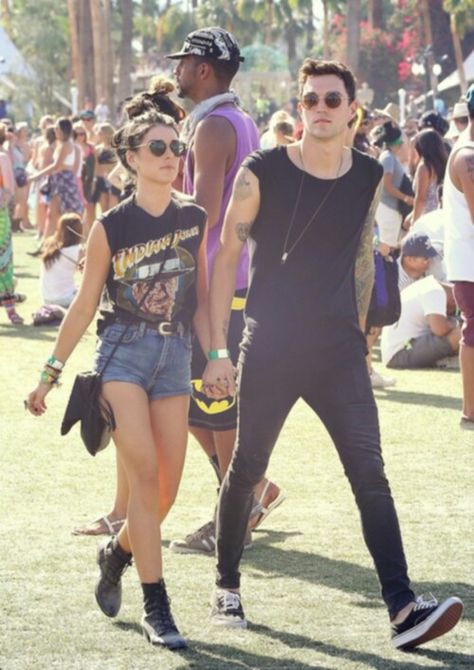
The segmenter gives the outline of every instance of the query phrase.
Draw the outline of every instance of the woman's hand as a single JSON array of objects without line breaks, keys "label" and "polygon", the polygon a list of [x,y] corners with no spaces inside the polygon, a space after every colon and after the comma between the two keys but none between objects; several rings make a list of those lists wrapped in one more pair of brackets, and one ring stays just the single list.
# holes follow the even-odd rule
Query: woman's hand
[{"label": "woman's hand", "polygon": [[208,362],[202,378],[203,382],[202,388],[205,394],[209,397],[217,399],[236,395],[236,390],[234,368],[230,359],[219,359]]},{"label": "woman's hand", "polygon": [[40,382],[34,390],[28,395],[27,400],[24,401],[25,409],[35,416],[41,416],[45,412],[47,408],[44,400],[46,396],[52,388],[51,384]]}]

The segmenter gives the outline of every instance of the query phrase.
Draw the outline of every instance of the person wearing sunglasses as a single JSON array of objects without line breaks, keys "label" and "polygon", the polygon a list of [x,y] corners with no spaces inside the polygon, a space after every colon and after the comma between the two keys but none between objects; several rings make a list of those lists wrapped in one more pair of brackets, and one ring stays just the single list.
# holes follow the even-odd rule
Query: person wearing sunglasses
[{"label": "person wearing sunglasses", "polygon": [[373,285],[374,270],[372,246],[375,213],[383,170],[375,159],[345,146],[347,130],[356,112],[355,83],[352,72],[340,62],[305,59],[299,73],[299,111],[303,124],[302,140],[287,146],[254,153],[242,164],[227,211],[210,284],[211,351],[219,352],[208,361],[202,382],[210,398],[220,399],[222,384],[228,384],[228,392],[235,392],[233,367],[227,351],[226,328],[240,252],[245,241],[250,240],[250,280],[246,310],[246,326],[239,362],[239,419],[237,445],[221,490],[218,507],[217,568],[216,586],[212,598],[211,621],[216,624],[244,628],[247,624],[241,601],[239,568],[254,487],[266,470],[276,440],[290,410],[302,397],[324,423],[335,445],[361,515],[364,538],[374,562],[392,625],[392,644],[398,648],[411,648],[445,633],[457,623],[464,607],[458,598],[449,598],[440,605],[434,600],[417,599],[410,584],[398,521],[382,458],[377,410],[365,360],[366,346],[363,330]]},{"label": "person wearing sunglasses", "polygon": [[122,592],[121,577],[134,558],[143,591],[144,609],[141,628],[150,643],[174,649],[184,648],[186,644],[173,619],[163,577],[160,526],[175,500],[184,462],[190,393],[191,327],[204,348],[208,351],[206,240],[206,213],[202,208],[173,191],[172,185],[178,173],[180,157],[186,147],[179,140],[177,126],[173,119],[150,108],[142,94],[131,106],[130,119],[114,136],[113,145],[121,162],[136,182],[136,190],[132,195],[104,214],[94,223],[89,237],[82,285],[63,322],[51,356],[46,365],[38,385],[28,396],[25,407],[37,417],[46,410],[45,398],[55,383],[65,363],[93,318],[102,293],[107,297],[101,304],[94,369],[102,374],[102,394],[113,410],[116,424],[112,437],[128,482],[127,519],[116,536],[99,545],[97,560],[100,572],[94,595],[100,608],[108,617],[116,617],[120,611]]},{"label": "person wearing sunglasses", "polygon": [[[177,61],[175,75],[179,97],[192,100],[196,105],[183,124],[181,135],[189,147],[184,166],[184,192],[191,195],[208,212],[209,224],[207,255],[210,273],[218,247],[225,212],[239,167],[247,155],[259,147],[259,137],[255,123],[241,107],[235,93],[229,89],[243,59],[238,43],[232,34],[220,27],[208,27],[190,33],[186,38],[182,50],[167,57]],[[202,375],[206,365],[206,358],[195,341],[192,362],[193,393],[189,417],[190,432],[198,441],[216,469],[219,481],[226,471],[234,449],[237,419],[237,404],[230,398],[221,403],[209,403],[205,394],[200,393]],[[244,324],[243,317],[248,281],[248,252],[245,244],[239,257],[238,272],[229,324],[229,346],[233,363],[237,362]],[[256,488],[254,510],[244,546],[249,549],[252,543],[251,526],[255,527],[284,500],[284,493],[272,482],[262,479]],[[169,547],[176,553],[198,553],[212,555],[215,550],[216,526],[214,518],[184,538],[173,541]]]}]

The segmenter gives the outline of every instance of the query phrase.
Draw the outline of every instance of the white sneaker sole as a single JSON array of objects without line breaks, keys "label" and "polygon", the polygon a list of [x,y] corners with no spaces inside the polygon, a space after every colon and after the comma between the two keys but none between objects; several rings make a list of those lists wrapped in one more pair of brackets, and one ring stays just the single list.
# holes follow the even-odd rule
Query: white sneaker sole
[{"label": "white sneaker sole", "polygon": [[221,616],[221,617],[211,615],[211,622],[214,626],[230,628],[239,629],[247,629],[247,620],[238,618]]},{"label": "white sneaker sole", "polygon": [[392,638],[392,645],[398,649],[409,649],[418,646],[438,637],[443,635],[452,629],[457,624],[461,617],[463,612],[463,603],[458,597],[451,597],[446,600],[428,617],[422,622],[416,626]]},{"label": "white sneaker sole", "polygon": [[208,548],[210,549],[204,548],[200,549],[194,548],[174,542],[172,542],[169,547],[170,551],[174,553],[187,554],[198,554],[208,556],[215,556],[215,548]]}]

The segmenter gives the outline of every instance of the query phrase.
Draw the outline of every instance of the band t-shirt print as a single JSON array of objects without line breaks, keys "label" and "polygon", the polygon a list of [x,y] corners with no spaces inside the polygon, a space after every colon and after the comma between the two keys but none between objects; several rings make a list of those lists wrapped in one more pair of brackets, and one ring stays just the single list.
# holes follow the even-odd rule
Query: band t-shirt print
[{"label": "band t-shirt print", "polygon": [[[115,320],[128,321],[135,319],[156,323],[163,321],[179,321],[185,325],[189,325],[196,306],[196,275],[197,257],[204,230],[206,218],[204,210],[188,200],[175,198],[160,217],[154,217],[136,205],[132,196],[101,218],[112,254],[112,260],[101,305],[102,320],[99,326],[99,332]],[[142,300],[141,306],[137,314],[133,316]]]}]

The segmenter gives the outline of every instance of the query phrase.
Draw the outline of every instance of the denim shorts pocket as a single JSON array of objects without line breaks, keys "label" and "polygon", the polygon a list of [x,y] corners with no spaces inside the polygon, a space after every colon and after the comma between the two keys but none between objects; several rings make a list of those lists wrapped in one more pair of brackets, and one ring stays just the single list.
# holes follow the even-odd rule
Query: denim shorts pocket
[{"label": "denim shorts pocket", "polygon": [[[127,327],[126,325],[118,324],[112,324],[105,329],[102,334],[101,339],[108,344],[115,344],[119,342],[122,344],[130,344],[135,341],[140,337],[140,333],[137,327],[132,325]],[[125,336],[122,335],[126,329]]]}]

